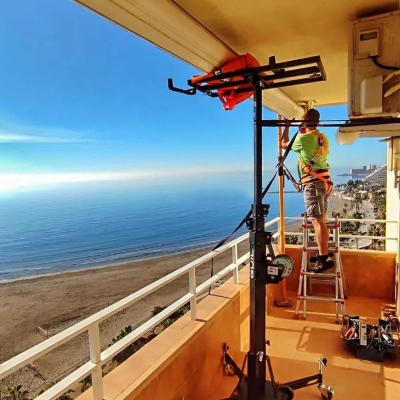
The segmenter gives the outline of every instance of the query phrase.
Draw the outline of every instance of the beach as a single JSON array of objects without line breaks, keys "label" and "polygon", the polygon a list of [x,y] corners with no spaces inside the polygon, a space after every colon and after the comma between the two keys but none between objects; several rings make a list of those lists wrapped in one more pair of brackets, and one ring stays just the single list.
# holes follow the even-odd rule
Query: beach
[{"label": "beach", "polygon": [[[5,361],[35,345],[46,340],[45,334],[52,336],[98,311],[110,305],[211,251],[209,247],[192,251],[111,266],[21,279],[0,283],[0,363]],[[149,318],[154,307],[168,305],[188,292],[188,276],[185,275],[145,298],[131,307],[100,324],[102,348],[106,348],[115,336],[127,325],[134,327]],[[87,333],[82,335],[33,362],[35,366],[46,381],[54,381],[64,373],[88,359]],[[43,386],[44,380],[36,375],[32,369],[24,368],[1,384],[15,383],[22,384],[24,388],[33,391]],[[231,252],[228,250],[214,259],[214,273],[231,264]],[[197,286],[209,278],[211,270],[211,261],[197,268]],[[332,207],[330,211],[341,212],[347,200],[331,195]],[[239,256],[248,251],[248,242],[239,245]],[[298,233],[301,223],[290,226],[289,231]],[[38,327],[44,330],[39,334]]]}]

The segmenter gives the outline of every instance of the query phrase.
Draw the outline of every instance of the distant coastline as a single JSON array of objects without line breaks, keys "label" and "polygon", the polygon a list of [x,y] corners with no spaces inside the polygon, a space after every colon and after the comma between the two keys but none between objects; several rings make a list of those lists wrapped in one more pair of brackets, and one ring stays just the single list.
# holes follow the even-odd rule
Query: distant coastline
[{"label": "distant coastline", "polygon": [[336,176],[347,176],[352,177],[365,178],[367,175],[367,173],[363,174],[358,174],[342,173],[344,174],[339,174]]}]

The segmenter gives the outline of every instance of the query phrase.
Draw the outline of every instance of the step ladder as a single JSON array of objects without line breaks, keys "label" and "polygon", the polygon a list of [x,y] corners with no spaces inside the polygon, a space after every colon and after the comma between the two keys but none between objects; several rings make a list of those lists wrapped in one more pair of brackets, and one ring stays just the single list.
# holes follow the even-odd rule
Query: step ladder
[{"label": "step ladder", "polygon": [[[303,318],[306,319],[307,313],[306,309],[307,305],[307,301],[323,301],[335,303],[336,317],[336,322],[339,322],[339,305],[341,310],[342,315],[346,315],[345,300],[347,297],[347,292],[342,265],[340,254],[339,231],[339,219],[340,214],[336,214],[334,220],[326,222],[329,232],[329,239],[328,248],[329,252],[334,254],[335,266],[335,270],[330,270],[320,273],[308,272],[308,267],[316,263],[311,261],[311,257],[315,257],[318,253],[317,243],[310,240],[310,229],[313,229],[312,222],[308,220],[306,214],[302,214],[303,220],[302,226],[303,230],[302,264],[300,272],[296,310],[294,315],[294,319],[298,319],[300,306],[303,301]],[[334,294],[326,296],[313,296],[313,288],[316,285],[332,286],[334,290]]]}]

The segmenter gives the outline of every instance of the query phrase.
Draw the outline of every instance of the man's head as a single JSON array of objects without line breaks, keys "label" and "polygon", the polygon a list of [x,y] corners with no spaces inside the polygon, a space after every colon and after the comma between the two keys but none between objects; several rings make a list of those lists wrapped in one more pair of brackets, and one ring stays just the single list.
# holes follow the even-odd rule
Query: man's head
[{"label": "man's head", "polygon": [[310,108],[306,113],[303,119],[304,119],[304,126],[308,129],[316,129],[319,124],[320,118],[320,114],[316,109]]}]

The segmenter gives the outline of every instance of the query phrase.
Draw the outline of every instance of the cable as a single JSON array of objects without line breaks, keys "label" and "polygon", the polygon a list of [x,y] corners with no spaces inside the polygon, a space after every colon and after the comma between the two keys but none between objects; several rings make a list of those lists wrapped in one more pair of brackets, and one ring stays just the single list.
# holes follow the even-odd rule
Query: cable
[{"label": "cable", "polygon": [[[214,271],[214,258],[212,258],[211,261],[211,270],[210,277],[213,277]],[[210,285],[208,292],[209,296],[211,293],[211,287]]]},{"label": "cable", "polygon": [[[287,157],[290,152],[294,142],[296,138],[299,133],[299,129],[291,140],[286,149],[284,154],[279,160],[276,171],[272,178],[262,193],[262,197],[263,199],[269,190],[274,180],[278,174],[280,168],[284,166],[284,163]],[[212,251],[214,251],[227,242],[227,240],[231,237],[247,222],[250,217],[252,213],[252,208],[239,224],[233,231],[231,234],[221,241],[214,247]]]},{"label": "cable", "polygon": [[400,68],[396,67],[388,66],[386,66],[382,64],[377,61],[377,56],[370,56],[370,57],[376,66],[382,69],[397,71],[400,70]]}]

